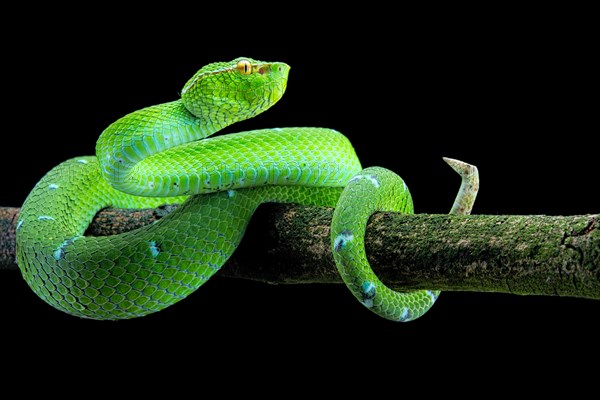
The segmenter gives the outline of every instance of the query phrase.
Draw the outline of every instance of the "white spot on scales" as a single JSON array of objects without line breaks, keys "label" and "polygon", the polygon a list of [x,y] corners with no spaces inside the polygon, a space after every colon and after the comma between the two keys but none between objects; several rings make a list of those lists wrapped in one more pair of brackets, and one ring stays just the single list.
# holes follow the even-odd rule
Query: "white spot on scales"
[{"label": "white spot on scales", "polygon": [[408,307],[405,307],[402,312],[401,316],[400,317],[400,321],[405,321],[409,318],[410,314],[410,311]]},{"label": "white spot on scales", "polygon": [[151,252],[152,257],[157,257],[160,253],[160,248],[155,241],[150,241],[149,244],[150,254]]},{"label": "white spot on scales", "polygon": [[426,294],[432,299],[432,303],[436,301],[437,299],[437,295],[433,292],[429,290],[426,290]]},{"label": "white spot on scales", "polygon": [[377,177],[370,175],[364,175],[360,174],[362,175],[357,175],[350,180],[350,182],[355,182],[362,179],[367,179],[377,188],[381,187],[380,186],[380,182],[375,178]]},{"label": "white spot on scales", "polygon": [[54,259],[58,261],[59,260],[64,257],[65,253],[65,248],[69,245],[82,237],[75,237],[72,239],[68,239],[64,241],[63,242],[53,253],[53,255]]},{"label": "white spot on scales", "polygon": [[350,231],[346,230],[342,232],[335,238],[334,243],[334,250],[338,252],[345,247],[345,246],[348,242],[353,240],[353,235]]}]

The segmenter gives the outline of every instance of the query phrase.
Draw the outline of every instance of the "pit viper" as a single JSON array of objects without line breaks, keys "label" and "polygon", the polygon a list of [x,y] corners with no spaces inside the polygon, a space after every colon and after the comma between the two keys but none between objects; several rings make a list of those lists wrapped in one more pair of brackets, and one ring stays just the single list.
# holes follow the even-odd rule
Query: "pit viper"
[{"label": "pit viper", "polygon": [[[436,301],[440,291],[430,290],[397,292],[384,285],[370,268],[364,249],[366,220],[376,211],[413,212],[412,198],[404,181],[395,173],[380,167],[363,168],[349,140],[335,129],[304,127],[263,129],[208,137],[236,122],[253,117],[274,105],[286,90],[290,66],[281,62],[263,62],[247,58],[238,58],[229,62],[214,62],[199,69],[184,86],[179,99],[134,111],[109,125],[97,140],[95,156],[74,157],[51,169],[34,187],[23,204],[16,228],[17,262],[25,281],[40,298],[57,309],[82,318],[115,320],[138,317],[159,311],[183,299],[197,289],[216,273],[236,249],[255,210],[264,202],[286,202],[306,205],[335,207],[331,228],[331,250],[341,277],[355,297],[370,310],[390,320],[411,321],[423,315]],[[150,208],[171,203],[183,203],[176,210],[153,224],[119,235],[95,237],[84,235],[96,212],[106,207],[131,208]],[[478,186],[477,168],[457,160],[445,159],[462,177],[461,187],[451,213],[470,213]]]}]

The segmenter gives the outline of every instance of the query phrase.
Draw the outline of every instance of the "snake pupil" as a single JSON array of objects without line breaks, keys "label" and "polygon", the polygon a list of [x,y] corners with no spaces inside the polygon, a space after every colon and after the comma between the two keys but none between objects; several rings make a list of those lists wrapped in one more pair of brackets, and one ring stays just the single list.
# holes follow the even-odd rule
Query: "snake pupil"
[{"label": "snake pupil", "polygon": [[252,73],[252,65],[249,61],[244,59],[245,60],[241,60],[237,63],[237,67],[238,71],[244,75],[248,75]]}]

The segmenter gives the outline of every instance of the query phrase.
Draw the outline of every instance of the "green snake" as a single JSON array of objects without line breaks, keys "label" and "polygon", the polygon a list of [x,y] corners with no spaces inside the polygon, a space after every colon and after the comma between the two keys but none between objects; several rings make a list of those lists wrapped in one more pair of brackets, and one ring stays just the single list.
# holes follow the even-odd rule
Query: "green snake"
[{"label": "green snake", "polygon": [[[34,187],[24,202],[17,224],[17,262],[26,282],[41,299],[60,310],[78,317],[113,320],[143,316],[163,309],[183,299],[198,288],[219,270],[240,243],[248,223],[258,206],[266,202],[286,202],[306,205],[335,207],[331,228],[332,252],[341,277],[356,298],[371,311],[394,321],[411,321],[423,315],[436,301],[440,291],[428,290],[397,292],[384,285],[369,266],[363,245],[367,219],[376,211],[414,212],[409,189],[398,175],[379,166],[363,169],[349,140],[336,130],[324,128],[273,128],[208,137],[235,122],[253,117],[274,105],[282,96],[286,88],[290,66],[280,62],[262,62],[245,57],[231,61],[212,63],[201,68],[183,87],[180,99],[135,111],[114,122],[104,130],[97,141],[96,156],[77,157],[64,162],[49,171]],[[96,237],[84,235],[96,212],[106,207],[129,208],[151,208],[169,203],[183,203],[176,210],[153,224],[119,235]],[[478,185],[476,167],[455,160],[445,159],[464,179],[451,213],[470,213]]]}]

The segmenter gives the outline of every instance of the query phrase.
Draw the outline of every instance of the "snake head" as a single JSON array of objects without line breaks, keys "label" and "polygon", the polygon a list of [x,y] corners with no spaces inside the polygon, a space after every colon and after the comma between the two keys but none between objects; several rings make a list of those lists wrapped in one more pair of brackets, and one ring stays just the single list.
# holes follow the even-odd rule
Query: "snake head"
[{"label": "snake head", "polygon": [[227,62],[220,62],[209,64],[202,68],[187,82],[182,91],[182,100],[188,110],[197,117],[220,126],[228,125],[236,121],[247,119],[253,117],[274,105],[282,96],[285,91],[290,67],[286,63],[274,62],[263,62],[243,57]]}]

